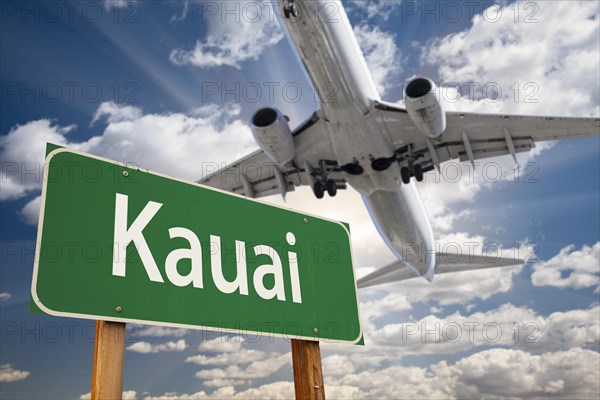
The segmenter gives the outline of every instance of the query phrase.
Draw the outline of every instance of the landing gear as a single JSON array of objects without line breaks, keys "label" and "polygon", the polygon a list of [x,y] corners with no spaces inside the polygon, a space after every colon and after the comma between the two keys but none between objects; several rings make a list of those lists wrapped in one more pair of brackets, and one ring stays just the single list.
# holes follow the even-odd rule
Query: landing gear
[{"label": "landing gear", "polygon": [[325,192],[331,197],[335,197],[337,194],[337,183],[333,180],[329,180],[324,184],[319,181],[315,182],[313,186],[313,192],[316,198],[320,199],[324,198]]},{"label": "landing gear", "polygon": [[330,197],[335,197],[337,193],[337,186],[336,182],[332,180],[328,180],[326,185],[327,193],[328,193]]},{"label": "landing gear", "polygon": [[401,179],[404,184],[409,184],[410,182],[411,176],[414,176],[417,182],[423,182],[424,178],[424,172],[422,166],[419,164],[412,166],[412,175],[411,173],[411,169],[407,166],[402,167],[400,171],[401,173]]},{"label": "landing gear", "polygon": [[[317,167],[311,166],[309,162],[305,160],[305,170],[308,174],[308,178],[314,194],[317,199],[323,199],[326,193],[331,197],[336,197],[338,190],[342,190],[347,188],[347,184],[345,180],[338,175],[341,169],[336,161],[328,160],[320,160]],[[360,165],[356,166],[360,169]]]},{"label": "landing gear", "polygon": [[291,17],[297,18],[298,14],[297,8],[294,3],[294,0],[290,0],[288,4],[284,6],[283,10],[285,19],[289,19]]},{"label": "landing gear", "polygon": [[314,183],[313,187],[313,191],[317,199],[322,199],[324,196],[324,188],[322,183],[318,181]]},{"label": "landing gear", "polygon": [[401,177],[403,184],[409,184],[411,176],[410,171],[408,167],[402,167],[400,173],[401,171]]},{"label": "landing gear", "polygon": [[418,164],[414,166],[414,175],[417,182],[422,182],[424,179],[424,174],[421,165]]}]

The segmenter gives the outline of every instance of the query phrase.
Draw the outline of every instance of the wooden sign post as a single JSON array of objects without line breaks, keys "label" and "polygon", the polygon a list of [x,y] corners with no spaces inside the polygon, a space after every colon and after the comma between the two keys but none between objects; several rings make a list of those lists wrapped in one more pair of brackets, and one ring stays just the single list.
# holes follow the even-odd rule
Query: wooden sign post
[{"label": "wooden sign post", "polygon": [[325,395],[321,359],[319,342],[293,339],[291,345],[292,349],[293,369],[294,377],[295,395],[297,400],[325,400]]},{"label": "wooden sign post", "polygon": [[118,322],[102,321],[98,320],[96,323],[96,331],[94,353],[94,361],[92,379],[91,396],[92,400],[117,399],[122,399],[122,390],[126,325],[125,323]]}]

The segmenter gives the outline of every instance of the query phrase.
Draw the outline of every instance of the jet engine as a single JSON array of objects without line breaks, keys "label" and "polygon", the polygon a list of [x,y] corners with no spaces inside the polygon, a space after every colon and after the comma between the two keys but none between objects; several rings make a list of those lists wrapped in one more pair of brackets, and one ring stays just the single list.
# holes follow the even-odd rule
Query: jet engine
[{"label": "jet engine", "polygon": [[252,116],[252,125],[251,129],[255,140],[259,146],[272,161],[280,165],[284,165],[292,161],[295,155],[295,147],[291,130],[286,117],[281,114],[277,109],[271,108],[261,108]]},{"label": "jet engine", "polygon": [[420,77],[414,79],[409,82],[405,90],[405,106],[408,113],[411,118],[420,131],[426,136],[430,138],[437,138],[446,130],[446,117],[445,112],[437,96],[437,89],[435,83],[429,79]]}]

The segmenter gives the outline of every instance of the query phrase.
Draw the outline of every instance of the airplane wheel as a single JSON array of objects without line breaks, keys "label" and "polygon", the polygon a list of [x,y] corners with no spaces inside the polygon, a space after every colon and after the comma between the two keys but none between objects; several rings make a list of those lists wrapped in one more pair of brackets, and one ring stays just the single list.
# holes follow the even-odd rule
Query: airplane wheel
[{"label": "airplane wheel", "polygon": [[330,197],[335,197],[337,193],[337,183],[332,180],[328,180],[327,183],[326,188],[328,193]]},{"label": "airplane wheel", "polygon": [[283,9],[285,19],[289,19],[291,14],[290,11],[289,7],[287,6],[286,5]]},{"label": "airplane wheel", "polygon": [[402,182],[405,184],[409,184],[410,182],[410,171],[408,167],[402,167],[401,170],[401,174]]},{"label": "airplane wheel", "polygon": [[423,171],[421,165],[416,165],[414,168],[414,175],[417,181],[417,182],[421,182],[424,180],[424,176]]},{"label": "airplane wheel", "polygon": [[314,193],[317,198],[318,199],[322,199],[324,196],[324,188],[322,183],[321,182],[317,182],[314,184],[313,191]]},{"label": "airplane wheel", "polygon": [[289,11],[291,16],[295,18],[298,16],[297,6],[296,8],[295,4],[291,4],[290,6],[290,10]]}]

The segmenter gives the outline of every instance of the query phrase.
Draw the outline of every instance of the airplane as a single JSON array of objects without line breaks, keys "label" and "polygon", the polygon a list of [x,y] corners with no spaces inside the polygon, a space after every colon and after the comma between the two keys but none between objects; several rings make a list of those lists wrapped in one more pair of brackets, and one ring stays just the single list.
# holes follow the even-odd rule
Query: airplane
[{"label": "airplane", "polygon": [[[423,181],[424,174],[453,159],[471,163],[486,158],[510,154],[517,163],[516,154],[529,151],[535,147],[535,142],[600,135],[600,118],[550,117],[488,114],[445,111],[440,101],[435,83],[427,77],[416,77],[410,80],[404,90],[404,107],[381,99],[340,0],[278,0],[274,6],[280,10],[279,18],[288,39],[297,52],[319,96],[320,108],[294,130],[290,128],[288,118],[275,108],[267,107],[256,110],[251,119],[251,131],[260,149],[198,182],[202,184],[254,198],[280,194],[284,196],[299,186],[310,185],[316,197],[332,196],[349,185],[360,193],[381,236],[398,260],[358,280],[357,287],[362,288],[421,276],[432,282],[435,274],[523,264],[523,260],[436,252],[433,231],[415,183]],[[252,176],[243,172],[251,169],[261,172]]]}]

